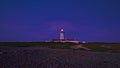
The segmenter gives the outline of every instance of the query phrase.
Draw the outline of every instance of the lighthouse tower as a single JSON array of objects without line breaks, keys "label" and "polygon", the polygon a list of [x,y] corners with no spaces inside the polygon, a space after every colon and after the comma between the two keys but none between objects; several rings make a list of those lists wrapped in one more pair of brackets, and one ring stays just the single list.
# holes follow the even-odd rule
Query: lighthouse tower
[{"label": "lighthouse tower", "polygon": [[60,38],[58,39],[54,39],[51,41],[56,42],[64,42],[62,43],[66,42],[79,43],[79,41],[74,39],[65,39],[64,36],[64,29],[62,27],[60,30]]},{"label": "lighthouse tower", "polygon": [[64,38],[64,30],[65,29],[61,28],[60,33],[60,40],[63,40]]}]

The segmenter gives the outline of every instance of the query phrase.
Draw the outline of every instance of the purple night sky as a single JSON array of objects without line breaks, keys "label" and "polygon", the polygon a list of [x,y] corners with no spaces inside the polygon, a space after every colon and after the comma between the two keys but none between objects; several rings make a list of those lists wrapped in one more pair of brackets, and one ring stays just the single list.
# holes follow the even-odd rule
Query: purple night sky
[{"label": "purple night sky", "polygon": [[120,44],[120,1],[118,0],[0,0],[0,42],[11,42],[15,41],[19,42],[25,41],[23,42],[34,41],[43,41],[50,40],[54,38],[59,38],[59,34],[60,28],[64,28],[65,32],[65,38],[74,38],[80,40],[78,41],[97,42],[119,42]]}]

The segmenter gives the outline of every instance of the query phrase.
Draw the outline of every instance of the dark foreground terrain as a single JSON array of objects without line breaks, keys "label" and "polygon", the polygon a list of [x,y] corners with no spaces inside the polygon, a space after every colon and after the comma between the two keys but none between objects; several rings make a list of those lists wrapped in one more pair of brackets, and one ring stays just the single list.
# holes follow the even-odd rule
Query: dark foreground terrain
[{"label": "dark foreground terrain", "polygon": [[83,51],[79,50],[65,49],[53,49],[41,47],[0,47],[0,68],[120,68],[120,53],[115,53],[101,52],[97,52]]}]

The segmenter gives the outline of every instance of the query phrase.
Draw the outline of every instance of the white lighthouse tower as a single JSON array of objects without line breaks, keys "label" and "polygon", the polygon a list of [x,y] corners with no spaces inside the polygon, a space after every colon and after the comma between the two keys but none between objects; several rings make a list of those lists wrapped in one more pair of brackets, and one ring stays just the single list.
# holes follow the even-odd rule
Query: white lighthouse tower
[{"label": "white lighthouse tower", "polygon": [[65,29],[61,28],[60,33],[60,40],[64,40],[64,30]]},{"label": "white lighthouse tower", "polygon": [[79,41],[74,39],[65,39],[64,36],[64,29],[62,27],[60,30],[60,38],[58,39],[54,39],[51,41],[56,42],[64,42],[62,43],[66,42],[79,43]]}]

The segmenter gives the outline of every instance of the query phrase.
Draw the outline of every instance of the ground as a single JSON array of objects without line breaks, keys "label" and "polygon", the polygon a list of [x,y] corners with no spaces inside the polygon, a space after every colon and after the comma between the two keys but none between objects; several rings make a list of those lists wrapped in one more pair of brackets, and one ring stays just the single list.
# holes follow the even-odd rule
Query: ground
[{"label": "ground", "polygon": [[120,68],[120,53],[115,53],[103,52],[99,52],[83,51],[79,50],[65,49],[54,49],[43,47],[0,47],[0,68]]}]

